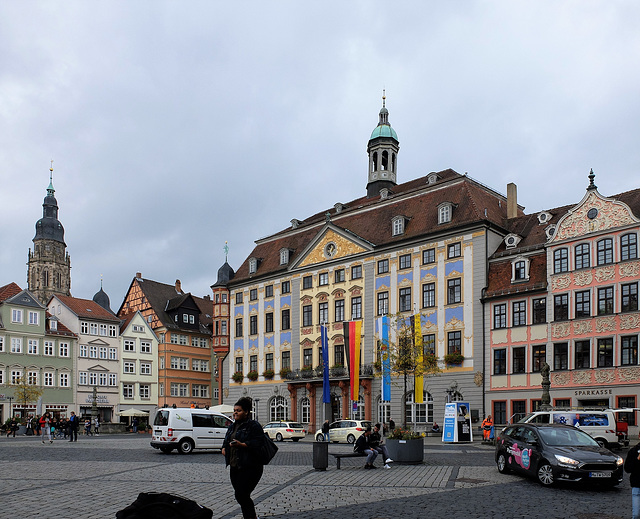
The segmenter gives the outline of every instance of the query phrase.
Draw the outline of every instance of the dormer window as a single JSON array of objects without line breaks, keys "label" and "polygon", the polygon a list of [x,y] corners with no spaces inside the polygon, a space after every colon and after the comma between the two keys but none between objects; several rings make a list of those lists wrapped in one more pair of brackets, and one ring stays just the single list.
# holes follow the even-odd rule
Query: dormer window
[{"label": "dormer window", "polygon": [[337,214],[341,213],[344,208],[344,206],[343,204],[338,202],[334,206],[334,210],[335,208],[336,214]]},{"label": "dormer window", "polygon": [[450,202],[444,202],[438,206],[438,224],[442,224],[451,222],[452,216],[452,212],[454,204]]},{"label": "dormer window", "polygon": [[257,268],[258,262],[256,258],[250,258],[249,263],[249,274],[254,274],[257,272]]},{"label": "dormer window", "polygon": [[427,176],[427,184],[433,184],[437,182],[440,178],[440,177],[437,173],[433,172],[428,175]]},{"label": "dormer window", "polygon": [[51,320],[50,323],[50,328],[52,331],[56,331],[57,329],[57,320]]},{"label": "dormer window", "polygon": [[288,264],[289,260],[289,249],[284,248],[280,250],[280,265],[284,265]]},{"label": "dormer window", "polygon": [[556,229],[556,224],[548,226],[545,230],[545,235],[546,233],[547,240],[551,240],[554,237]]},{"label": "dormer window", "polygon": [[504,238],[504,241],[507,249],[511,249],[516,247],[518,245],[522,238],[519,236],[515,234],[511,233]]},{"label": "dormer window", "polygon": [[538,220],[540,225],[542,225],[548,223],[552,217],[552,216],[549,212],[543,211],[537,215]]},{"label": "dormer window", "polygon": [[380,198],[383,200],[388,198],[390,193],[389,189],[385,188],[382,188],[380,191]]},{"label": "dormer window", "polygon": [[511,282],[521,282],[529,280],[529,267],[530,263],[528,259],[520,256],[516,258],[512,263],[512,277]]},{"label": "dormer window", "polygon": [[296,219],[292,219],[291,222],[292,229],[295,229],[299,227],[300,221]]},{"label": "dormer window", "polygon": [[397,216],[392,219],[392,236],[396,236],[404,234],[405,226],[405,217],[403,216]]}]

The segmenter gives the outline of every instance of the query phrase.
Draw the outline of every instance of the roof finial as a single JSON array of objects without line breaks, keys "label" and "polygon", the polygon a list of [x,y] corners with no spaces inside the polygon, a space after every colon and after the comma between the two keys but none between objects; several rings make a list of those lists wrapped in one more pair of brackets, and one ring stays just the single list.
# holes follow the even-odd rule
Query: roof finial
[{"label": "roof finial", "polygon": [[225,253],[225,262],[227,262],[229,247],[228,248],[228,243],[229,242],[225,241],[225,245],[224,245],[223,249]]},{"label": "roof finial", "polygon": [[52,195],[54,192],[54,188],[52,182],[53,164],[53,159],[51,159],[50,172],[50,183],[47,189]]},{"label": "roof finial", "polygon": [[387,107],[386,106],[386,90],[387,89],[383,88],[383,94],[382,98],[383,102],[383,108]]},{"label": "roof finial", "polygon": [[595,175],[592,168],[591,167],[590,173],[588,176],[588,177],[590,181],[588,188],[587,186],[587,191],[597,189],[597,187],[594,183]]},{"label": "roof finial", "polygon": [[100,278],[101,284],[101,291],[103,288],[103,276],[101,273],[101,280]]}]

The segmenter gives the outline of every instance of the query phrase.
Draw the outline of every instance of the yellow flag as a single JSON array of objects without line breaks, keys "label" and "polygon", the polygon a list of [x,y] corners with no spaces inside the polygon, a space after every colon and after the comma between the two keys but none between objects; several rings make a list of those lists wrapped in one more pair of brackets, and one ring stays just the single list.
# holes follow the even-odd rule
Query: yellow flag
[{"label": "yellow flag", "polygon": [[420,314],[413,315],[414,333],[414,340],[416,356],[416,363],[414,373],[414,403],[424,403],[424,386],[423,381],[424,379],[423,375],[424,371],[423,364],[423,344],[422,339],[421,318]]}]

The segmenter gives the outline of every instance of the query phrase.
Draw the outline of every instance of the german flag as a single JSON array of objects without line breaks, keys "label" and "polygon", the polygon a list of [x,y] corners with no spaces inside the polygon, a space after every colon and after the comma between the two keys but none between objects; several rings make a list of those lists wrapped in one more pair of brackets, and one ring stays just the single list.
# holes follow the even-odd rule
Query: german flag
[{"label": "german flag", "polygon": [[362,321],[349,321],[343,323],[344,340],[347,360],[347,364],[349,372],[351,393],[351,400],[356,402],[359,398],[359,374],[360,360],[361,334]]}]

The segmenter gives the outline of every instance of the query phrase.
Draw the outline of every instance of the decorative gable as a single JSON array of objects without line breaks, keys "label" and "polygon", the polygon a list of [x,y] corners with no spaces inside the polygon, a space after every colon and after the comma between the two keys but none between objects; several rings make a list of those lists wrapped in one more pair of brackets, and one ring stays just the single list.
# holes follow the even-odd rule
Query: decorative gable
[{"label": "decorative gable", "polygon": [[570,211],[558,222],[555,234],[550,241],[559,241],[574,238],[592,233],[599,232],[639,223],[639,219],[635,217],[627,205],[618,201],[605,198],[595,190],[590,190],[580,204]]},{"label": "decorative gable", "polygon": [[299,262],[294,266],[299,267],[304,267],[320,263],[331,260],[365,252],[369,249],[363,243],[356,239],[340,233],[335,229],[331,227],[326,227],[324,233],[320,233],[318,238],[310,244],[306,251],[302,254]]}]

